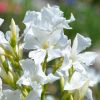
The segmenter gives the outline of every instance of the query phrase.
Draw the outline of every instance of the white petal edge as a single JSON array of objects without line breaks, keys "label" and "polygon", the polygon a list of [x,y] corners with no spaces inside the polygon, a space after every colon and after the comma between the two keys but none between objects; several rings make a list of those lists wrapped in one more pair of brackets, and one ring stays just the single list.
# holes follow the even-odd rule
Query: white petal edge
[{"label": "white petal edge", "polygon": [[84,63],[88,66],[92,65],[95,61],[96,57],[97,59],[98,54],[95,52],[84,52],[86,53],[82,53],[77,56],[79,56],[79,60],[83,63]]},{"label": "white petal edge", "polygon": [[85,37],[81,35],[78,33],[77,34],[73,42],[72,48],[72,52],[75,53],[80,53],[81,52],[91,45],[91,39],[89,37]]}]

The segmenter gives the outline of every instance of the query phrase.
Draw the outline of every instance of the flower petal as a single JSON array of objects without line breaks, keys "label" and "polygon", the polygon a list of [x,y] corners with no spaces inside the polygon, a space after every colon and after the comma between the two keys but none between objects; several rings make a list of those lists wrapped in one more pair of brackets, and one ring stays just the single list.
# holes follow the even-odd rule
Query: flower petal
[{"label": "flower petal", "polygon": [[[20,64],[21,65],[24,72],[24,74],[22,76],[19,80],[18,82],[19,82],[19,84],[22,84],[23,83],[23,84],[25,85],[25,84],[31,84],[32,86],[33,82],[35,82],[35,81],[41,84],[44,84],[45,80],[46,80],[46,76],[45,73],[43,72],[42,67],[40,63],[39,64],[35,64],[35,62],[32,59],[25,59],[25,60],[22,60],[20,61]],[[26,81],[25,82],[23,82],[24,80],[22,80],[26,78]],[[24,84],[24,83],[26,83]],[[28,82],[27,82],[28,81]]]},{"label": "flower petal", "polygon": [[25,100],[40,100],[41,95],[42,91],[42,86],[41,85],[36,83],[35,81],[32,85],[33,90],[28,94],[29,95],[25,97]]},{"label": "flower petal", "polygon": [[67,29],[71,29],[73,28],[69,26],[69,23],[73,22],[74,20],[75,22],[75,18],[73,14],[71,12],[71,16],[69,20],[66,20],[65,27]]},{"label": "flower petal", "polygon": [[66,47],[68,39],[67,36],[64,35],[63,30],[56,30],[56,32],[55,30],[51,36],[50,36],[48,40],[49,44],[50,45],[52,46],[50,47],[54,46],[52,47],[62,49]]},{"label": "flower petal", "polygon": [[86,69],[85,68],[86,66],[85,65],[80,63],[81,62],[76,62],[72,64],[74,65],[72,66],[76,69],[75,70],[83,74],[86,74]]},{"label": "flower petal", "polygon": [[66,21],[69,23],[75,21],[75,18],[73,14],[71,12],[71,16],[69,20]]},{"label": "flower petal", "polygon": [[37,49],[39,50],[31,51],[29,53],[29,58],[33,59],[34,60],[36,64],[42,63],[43,62],[46,55],[46,51],[42,49]]},{"label": "flower petal", "polygon": [[19,62],[24,72],[25,71],[29,71],[30,73],[31,74],[35,72],[36,71],[35,66],[36,66],[33,60],[29,59],[24,59],[26,60],[20,60],[20,62]]},{"label": "flower petal", "polygon": [[92,91],[91,89],[88,89],[86,94],[84,100],[93,100]]},{"label": "flower petal", "polygon": [[30,25],[35,25],[38,21],[36,20],[40,17],[37,16],[39,16],[39,12],[31,11],[27,11],[24,19],[23,22],[28,28],[32,26]]},{"label": "flower petal", "polygon": [[[32,29],[28,30],[28,33],[25,35],[25,37],[24,37],[24,48],[30,50],[30,49],[35,49],[39,47],[40,42],[38,41],[38,39],[34,37],[34,33],[33,32]],[[33,33],[33,34],[32,34]]]},{"label": "flower petal", "polygon": [[62,30],[55,30],[49,37],[48,39],[49,45],[53,46],[57,46],[56,45],[60,39],[61,38]]},{"label": "flower petal", "polygon": [[30,80],[29,72],[25,71],[24,73],[17,82],[17,84],[21,86],[22,85],[30,86],[31,84],[31,78]]},{"label": "flower petal", "polygon": [[48,59],[46,60],[50,61],[54,59],[62,56],[61,50],[57,49],[48,49]]},{"label": "flower petal", "polygon": [[57,80],[61,78],[60,77],[54,76],[51,72],[47,77],[47,79],[45,83],[52,83]]},{"label": "flower petal", "polygon": [[85,77],[79,72],[75,72],[72,77],[70,82],[69,83],[67,78],[65,79],[65,83],[64,90],[71,90],[80,89],[87,81],[86,77]]},{"label": "flower petal", "polygon": [[8,44],[8,42],[5,38],[4,33],[0,31],[0,43],[1,45],[6,44]]},{"label": "flower petal", "polygon": [[92,65],[94,62],[97,56],[98,56],[97,53],[93,52],[84,52],[86,53],[82,53],[77,56],[79,56],[79,60],[83,63],[84,63],[88,66]]},{"label": "flower petal", "polygon": [[4,90],[3,92],[4,96],[3,94],[3,99],[1,100],[21,100],[21,95],[20,97],[21,94],[19,90],[11,91],[13,90]]},{"label": "flower petal", "polygon": [[40,100],[41,98],[42,97],[38,96],[38,93],[33,90],[29,93],[29,95],[25,97],[25,100]]},{"label": "flower petal", "polygon": [[74,53],[79,53],[84,50],[91,45],[91,39],[87,37],[85,37],[79,34],[77,34],[75,38],[73,43],[72,50]]}]

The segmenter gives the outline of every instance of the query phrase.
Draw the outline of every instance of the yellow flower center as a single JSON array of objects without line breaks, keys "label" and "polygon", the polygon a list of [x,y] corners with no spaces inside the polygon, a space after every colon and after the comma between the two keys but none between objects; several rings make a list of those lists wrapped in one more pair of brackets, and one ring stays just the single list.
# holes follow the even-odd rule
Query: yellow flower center
[{"label": "yellow flower center", "polygon": [[50,46],[49,45],[48,41],[45,41],[42,46],[44,48],[42,49],[46,49]]}]

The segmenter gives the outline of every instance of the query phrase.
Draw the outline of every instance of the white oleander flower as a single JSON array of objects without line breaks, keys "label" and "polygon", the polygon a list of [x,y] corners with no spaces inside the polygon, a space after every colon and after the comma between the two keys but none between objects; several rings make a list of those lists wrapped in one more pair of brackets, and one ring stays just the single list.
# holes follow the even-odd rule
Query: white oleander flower
[{"label": "white oleander flower", "polygon": [[40,84],[44,85],[43,84],[51,83],[59,79],[60,78],[55,76],[52,74],[48,74],[50,75],[46,76],[42,69],[42,66],[39,64],[35,64],[33,60],[29,59],[25,59],[27,60],[22,60],[20,61],[20,65],[21,65],[24,72],[24,73],[20,79],[19,79],[17,83],[20,85],[22,84],[25,85],[34,87],[34,83]]},{"label": "white oleander flower", "polygon": [[80,90],[80,95],[84,97],[85,93],[86,95],[87,88],[95,85],[96,83],[96,81],[95,80],[91,80],[89,76],[88,78],[88,74],[86,77],[86,74],[83,74],[77,71],[75,71],[71,77],[71,79],[69,79],[69,74],[66,70],[66,72],[64,72],[60,75],[64,75],[62,76],[64,79],[64,90],[72,91],[79,90]]},{"label": "white oleander flower", "polygon": [[58,6],[52,6],[52,8],[49,4],[47,7],[42,8],[40,12],[31,11],[27,11],[25,16],[24,21],[23,21],[26,26],[26,30],[27,29],[32,28],[31,27],[36,29],[34,30],[36,30],[40,33],[50,33],[55,30],[60,29],[67,28],[65,29],[70,29],[72,28],[68,25],[69,23],[74,21],[75,19],[73,15],[74,14],[71,14],[71,18],[68,20],[65,19],[63,15],[63,13],[59,8]]},{"label": "white oleander flower", "polygon": [[[63,49],[63,54],[65,59],[63,65],[62,64],[62,69],[65,69],[63,68],[67,69],[73,66],[75,69],[76,70],[83,72],[82,71],[84,72],[85,71],[85,67],[89,66],[93,64],[97,56],[97,53],[93,52],[81,52],[91,45],[91,41],[90,38],[82,36],[83,35],[77,34],[73,42],[72,48],[70,43],[69,42],[69,47],[68,45],[64,51]],[[67,65],[65,65],[66,63],[67,60]]]},{"label": "white oleander flower", "polygon": [[[48,60],[52,60],[53,59],[61,56],[61,51],[65,46],[66,48],[67,42],[67,38],[61,30],[58,30],[56,31],[52,34],[49,35],[43,34],[38,35],[38,33],[34,34],[36,35],[34,36],[27,34],[25,38],[25,45],[24,47],[29,49],[33,49],[35,51],[31,51],[29,54],[29,57],[35,60],[36,63],[38,63],[38,61],[43,61],[46,55],[47,52],[48,56]],[[38,59],[36,58],[41,58],[42,56],[42,59]]]},{"label": "white oleander flower", "polygon": [[[70,90],[81,89],[79,88],[83,87],[83,86],[87,81],[88,83],[88,87],[92,87],[97,84],[100,80],[99,79],[99,75],[94,73],[93,70],[91,72],[89,69],[87,70],[82,69],[85,71],[82,72],[78,70],[77,70],[74,72],[73,73],[71,77],[69,77],[69,75],[68,70],[64,72],[64,71],[60,69],[58,72],[58,73],[61,77],[61,74],[64,78],[64,89],[66,90]],[[78,66],[79,67],[82,65]],[[70,78],[70,82],[69,80]]]},{"label": "white oleander flower", "polygon": [[87,72],[87,68],[85,67],[91,66],[89,65],[93,64],[94,61],[97,56],[98,55],[94,52],[88,52],[82,53],[83,49],[84,50],[91,45],[91,41],[90,38],[87,38],[79,34],[77,34],[75,38],[71,49],[71,45],[69,41],[69,45],[66,48],[66,49],[62,51],[64,58],[64,60],[62,66],[58,69],[56,73],[59,75],[64,77],[64,89],[67,90],[71,90],[78,89],[84,85],[88,80],[89,82],[89,86],[95,83],[95,81],[93,81],[90,79],[90,75]]},{"label": "white oleander flower", "polygon": [[[63,66],[56,71],[56,75],[63,78],[64,80],[64,90],[74,91],[74,90],[78,89],[79,90],[82,86],[83,88],[84,84],[88,82],[89,84],[90,81],[88,76],[86,76],[87,73],[83,66],[79,63],[74,63],[73,66],[69,67],[68,62],[67,61],[63,63]],[[80,71],[79,69],[75,69],[74,66],[76,66],[80,68]]]},{"label": "white oleander flower", "polygon": [[[41,52],[42,54],[42,59],[41,60],[39,59],[40,62],[42,60],[43,60],[47,52],[48,54],[48,60],[52,60],[53,59],[61,56],[60,50],[58,49],[63,49],[67,44],[67,36],[65,36],[63,32],[63,28],[71,29],[71,27],[67,24],[75,20],[74,16],[71,13],[71,18],[68,20],[66,20],[63,16],[63,12],[61,11],[60,10],[58,6],[50,7],[49,5],[48,7],[44,7],[40,12],[29,11],[27,12],[24,20],[24,24],[26,25],[26,29],[27,31],[25,35],[24,42],[24,48],[30,50],[34,49],[37,50],[38,48],[38,51],[33,51],[29,53],[29,57],[33,59],[37,62],[38,62],[36,58],[41,58]],[[40,54],[37,53],[39,52]],[[34,56],[35,54],[35,58]]]},{"label": "white oleander flower", "polygon": [[72,90],[79,89],[84,86],[85,83],[89,81],[87,77],[86,77],[82,74],[79,72],[75,71],[72,76],[70,80],[69,77],[69,73],[66,72],[64,75],[64,90]]}]

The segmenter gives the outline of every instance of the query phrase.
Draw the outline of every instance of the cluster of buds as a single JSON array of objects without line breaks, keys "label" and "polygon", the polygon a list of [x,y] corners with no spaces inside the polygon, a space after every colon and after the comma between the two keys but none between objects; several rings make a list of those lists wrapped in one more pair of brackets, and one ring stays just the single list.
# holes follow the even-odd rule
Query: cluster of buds
[{"label": "cluster of buds", "polygon": [[[59,83],[60,87],[59,91],[60,95],[60,100],[84,100],[85,95],[89,100],[93,100],[92,96],[92,92],[90,88],[96,84],[98,80],[97,77],[93,79],[93,75],[89,75],[91,74],[90,67],[93,63],[98,55],[94,52],[81,52],[83,51],[88,47],[91,45],[91,39],[87,37],[85,37],[78,33],[77,34],[73,42],[73,44],[71,44],[71,40],[65,35],[64,34],[64,29],[71,29],[73,28],[69,26],[69,23],[75,21],[73,14],[71,14],[70,20],[66,20],[66,18],[64,18],[63,13],[59,8],[58,6],[53,6],[52,8],[49,4],[47,7],[42,8],[40,12],[31,11],[27,11],[25,17],[23,21],[26,27],[21,37],[19,35],[19,31],[20,31],[18,27],[15,23],[13,19],[11,20],[10,31],[7,31],[5,35],[1,31],[0,34],[0,87],[0,100],[47,100],[48,92],[49,84],[53,84],[55,82]],[[24,53],[25,49],[28,53],[27,58],[25,56],[26,54]],[[0,19],[0,26],[3,22],[3,19]],[[50,100],[54,100],[56,99],[51,98]],[[3,88],[6,86],[6,89]],[[52,63],[50,66],[48,65]]]}]

